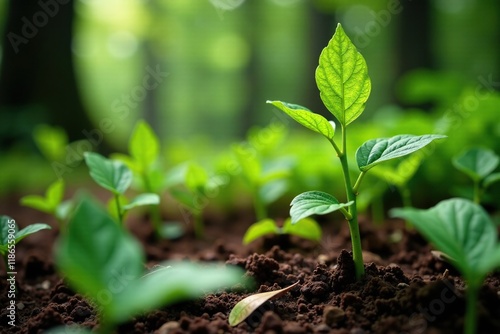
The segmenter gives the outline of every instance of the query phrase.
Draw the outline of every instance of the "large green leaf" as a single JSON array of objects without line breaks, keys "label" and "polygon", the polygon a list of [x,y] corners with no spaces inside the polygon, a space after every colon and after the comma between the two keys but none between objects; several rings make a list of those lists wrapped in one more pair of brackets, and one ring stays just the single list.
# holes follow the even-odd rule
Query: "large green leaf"
[{"label": "large green leaf", "polygon": [[[105,317],[116,307],[117,296],[124,292],[134,280],[141,276],[144,258],[141,246],[123,229],[97,204],[89,198],[83,198],[69,222],[66,233],[62,236],[56,252],[56,263],[59,269],[77,291],[86,295],[94,301],[102,310]],[[131,314],[124,314],[125,318]]]},{"label": "large green leaf", "polygon": [[341,203],[333,196],[327,193],[319,191],[308,191],[297,196],[292,200],[290,214],[292,223],[295,223],[302,219],[315,214],[326,214],[335,211],[353,204],[353,200],[347,203]]},{"label": "large green leaf", "polygon": [[453,163],[456,168],[470,176],[474,180],[478,181],[483,179],[495,170],[498,165],[500,161],[500,157],[491,150],[482,148],[471,148],[453,159]]},{"label": "large green leaf", "polygon": [[96,153],[88,152],[84,153],[85,160],[90,170],[90,174],[94,181],[104,188],[109,190],[116,194],[123,194],[129,187],[132,181],[133,175],[131,171],[123,162],[110,160]]},{"label": "large green leaf", "polygon": [[356,158],[358,166],[361,171],[366,171],[378,164],[385,161],[405,156],[417,151],[437,139],[446,138],[444,135],[423,135],[419,136],[411,135],[398,135],[390,138],[382,138],[370,140],[364,143],[356,152]]},{"label": "large green leaf", "polygon": [[318,67],[315,75],[321,98],[324,104],[343,126],[346,126],[356,119],[363,111],[367,100],[370,94],[371,85],[365,60],[345,33],[341,25],[338,24],[335,34],[327,46],[321,53]]},{"label": "large green leaf", "polygon": [[327,119],[320,115],[312,112],[308,109],[302,106],[294,104],[287,103],[279,101],[266,101],[273,105],[287,114],[296,121],[300,124],[309,129],[323,135],[329,140],[333,140],[335,128],[334,129],[335,123],[330,123]]},{"label": "large green leaf", "polygon": [[276,226],[276,222],[272,219],[267,218],[257,222],[251,225],[247,230],[243,238],[243,243],[248,244],[253,241],[266,235],[271,234],[278,234],[280,229]]},{"label": "large green leaf", "polygon": [[131,156],[140,168],[142,172],[146,171],[158,158],[160,148],[159,139],[151,128],[144,120],[139,120],[136,125],[129,142],[129,151]]},{"label": "large green leaf", "polygon": [[441,202],[433,208],[426,210],[422,210],[411,208],[401,208],[391,210],[391,216],[403,218],[412,222],[416,229],[420,231],[436,248],[446,254],[469,282],[480,282],[488,272],[496,267],[500,266],[500,248],[497,242],[497,230],[494,224],[482,207],[468,200],[459,198],[454,198]]},{"label": "large green leaf", "polygon": [[300,220],[293,224],[292,223],[290,218],[285,220],[285,222],[282,228],[282,233],[294,235],[307,239],[315,241],[320,241],[322,236],[322,232],[321,228],[318,223],[314,220],[310,218],[305,218]]}]

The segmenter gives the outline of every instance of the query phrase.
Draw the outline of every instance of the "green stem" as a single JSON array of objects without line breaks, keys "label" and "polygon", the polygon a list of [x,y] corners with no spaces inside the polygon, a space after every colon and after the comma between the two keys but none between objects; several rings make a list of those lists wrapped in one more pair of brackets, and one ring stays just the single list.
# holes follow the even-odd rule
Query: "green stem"
[{"label": "green stem", "polygon": [[[161,227],[162,224],[160,212],[159,205],[154,205],[150,207],[150,212],[152,224],[157,238],[161,238],[163,233],[162,234]],[[143,182],[144,188],[148,193],[154,193],[146,171],[143,171],[141,174]]]},{"label": "green stem", "polygon": [[474,182],[473,199],[474,203],[479,204],[480,204],[481,197],[480,190],[480,182],[476,180]]},{"label": "green stem", "polygon": [[123,225],[123,214],[122,209],[120,203],[120,195],[115,193],[114,195],[114,199],[115,201],[118,218],[120,225]]},{"label": "green stem", "polygon": [[409,188],[405,185],[398,187],[401,195],[402,197],[403,206],[406,208],[410,208],[412,207],[411,194]]},{"label": "green stem", "polygon": [[366,174],[366,172],[362,171],[359,175],[353,188],[353,192],[357,195],[361,182]]},{"label": "green stem", "polygon": [[257,222],[258,221],[265,219],[267,216],[266,209],[257,189],[253,189],[253,198],[255,210],[256,218]]},{"label": "green stem", "polygon": [[202,239],[204,236],[204,228],[203,223],[202,216],[201,212],[193,212],[194,226],[195,237],[198,239]]},{"label": "green stem", "polygon": [[464,334],[476,334],[477,318],[477,306],[479,290],[479,287],[473,285],[469,285],[466,292],[466,308],[464,328]]},{"label": "green stem", "polygon": [[349,201],[353,201],[353,204],[349,206],[350,219],[347,217],[348,221],[351,238],[353,257],[355,268],[356,278],[359,280],[364,274],[364,267],[360,233],[357,215],[357,201],[356,194],[351,184],[348,162],[346,151],[346,136],[344,127],[342,127],[343,147],[343,153],[339,157],[341,163],[345,184],[347,199]]}]

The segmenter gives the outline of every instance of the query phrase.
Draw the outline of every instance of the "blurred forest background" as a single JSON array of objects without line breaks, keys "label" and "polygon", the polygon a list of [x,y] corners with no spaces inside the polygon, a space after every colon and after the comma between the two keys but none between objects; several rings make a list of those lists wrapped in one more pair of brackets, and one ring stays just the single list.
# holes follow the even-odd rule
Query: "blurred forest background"
[{"label": "blurred forest background", "polygon": [[[1,54],[0,63],[0,153],[4,159],[13,152],[37,153],[32,137],[33,129],[41,123],[60,126],[66,130],[70,140],[86,139],[103,140],[101,151],[125,150],[133,126],[139,118],[146,119],[166,143],[203,143],[207,140],[222,145],[242,139],[252,126],[268,124],[277,114],[264,102],[269,99],[298,103],[327,116],[320,100],[314,77],[319,55],[340,22],[367,61],[372,84],[372,94],[360,122],[370,123],[377,117],[391,117],[395,112],[402,115],[413,110],[442,115],[469,89],[475,94],[495,93],[500,87],[500,2],[496,0],[358,0],[23,0],[3,0],[0,4]],[[491,130],[492,135],[500,135],[500,125]]]}]

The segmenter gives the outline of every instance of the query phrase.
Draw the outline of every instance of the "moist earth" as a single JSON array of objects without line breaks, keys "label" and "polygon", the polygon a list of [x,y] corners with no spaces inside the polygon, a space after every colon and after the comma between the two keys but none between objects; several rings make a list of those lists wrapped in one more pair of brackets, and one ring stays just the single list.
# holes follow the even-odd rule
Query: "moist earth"
[{"label": "moist earth", "polygon": [[[431,254],[432,249],[418,233],[405,228],[401,222],[391,221],[375,227],[369,220],[361,220],[360,227],[363,241],[366,275],[356,282],[347,225],[342,221],[321,222],[325,233],[320,244],[288,236],[269,236],[244,247],[241,242],[244,231],[252,222],[252,215],[241,211],[226,218],[219,216],[206,217],[206,236],[204,240],[196,240],[190,232],[178,240],[156,240],[147,218],[134,217],[127,227],[143,244],[147,257],[147,268],[163,261],[185,259],[206,262],[216,261],[243,268],[246,276],[252,277],[255,283],[253,289],[244,290],[241,286],[235,286],[194,301],[183,302],[136,317],[118,328],[117,333],[150,333],[167,334],[196,333],[200,334],[237,333],[335,333],[340,334],[389,333],[413,334],[428,333],[462,333],[465,306],[464,295],[465,285],[454,268]],[[59,232],[55,229],[41,232],[24,239],[16,248],[17,282],[15,327],[7,325],[8,281],[3,270],[1,284],[1,317],[5,320],[0,333],[42,333],[53,327],[77,325],[91,329],[98,329],[99,325],[96,309],[85,298],[74,292],[56,272],[52,257],[52,251]],[[478,306],[478,333],[500,333],[500,274],[494,273],[486,279],[481,290]],[[228,314],[237,302],[252,293],[282,289],[298,281],[298,286],[279,298],[265,303],[241,324],[231,327],[228,323]],[[22,222],[50,221],[47,217],[25,208],[20,208],[12,215],[22,228]]]}]

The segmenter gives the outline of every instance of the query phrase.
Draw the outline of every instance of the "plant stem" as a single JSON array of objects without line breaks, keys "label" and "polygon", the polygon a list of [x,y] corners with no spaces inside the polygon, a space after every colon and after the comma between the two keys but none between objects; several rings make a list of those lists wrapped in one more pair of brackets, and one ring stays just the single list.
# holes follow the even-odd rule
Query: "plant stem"
[{"label": "plant stem", "polygon": [[480,200],[481,196],[480,191],[480,182],[476,180],[474,180],[473,198],[474,203],[479,204],[480,204]]},{"label": "plant stem", "polygon": [[265,206],[260,196],[259,195],[258,189],[254,189],[253,192],[253,198],[255,210],[256,218],[257,222],[258,221],[265,219],[267,215]]},{"label": "plant stem", "polygon": [[201,211],[199,212],[193,212],[194,226],[195,237],[198,239],[202,239],[204,236],[204,228],[203,224]]},{"label": "plant stem", "polygon": [[114,195],[114,199],[115,201],[118,218],[120,225],[123,225],[123,214],[122,209],[120,203],[120,195],[116,193]]},{"label": "plant stem", "polygon": [[477,306],[479,290],[479,287],[471,284],[469,284],[466,293],[466,309],[464,327],[464,334],[476,334],[477,312]]},{"label": "plant stem", "polygon": [[[364,267],[359,226],[357,216],[357,202],[356,194],[351,184],[349,169],[346,151],[346,139],[344,126],[342,127],[343,147],[343,151],[339,158],[341,163],[345,184],[347,199],[349,201],[353,201],[353,204],[349,206],[350,219],[348,221],[351,238],[353,258],[355,267],[356,278],[359,280],[364,274]],[[359,186],[359,182],[362,177],[358,178],[357,186]]]}]

